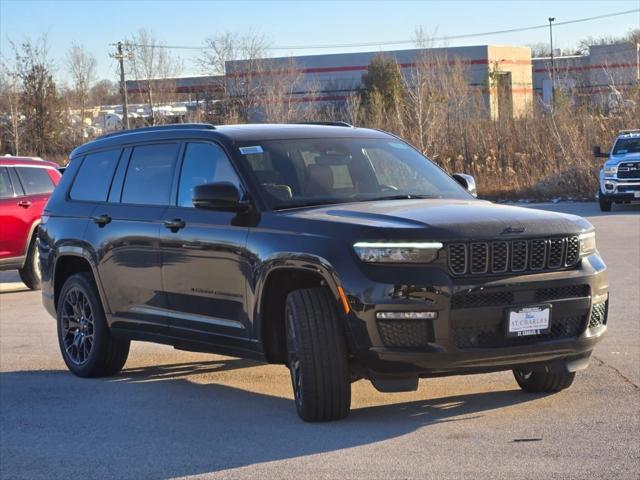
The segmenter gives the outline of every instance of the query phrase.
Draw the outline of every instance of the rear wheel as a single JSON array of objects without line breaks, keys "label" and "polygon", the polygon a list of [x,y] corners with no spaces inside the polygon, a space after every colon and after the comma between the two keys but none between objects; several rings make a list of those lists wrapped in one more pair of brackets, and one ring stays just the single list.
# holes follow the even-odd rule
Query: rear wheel
[{"label": "rear wheel", "polygon": [[81,377],[93,377],[110,376],[120,371],[124,365],[128,356],[130,341],[113,337],[108,327],[99,296],[94,281],[90,274],[84,273],[77,273],[67,279],[62,288],[57,305],[57,321],[59,345],[64,360],[70,371]]},{"label": "rear wheel", "polygon": [[36,235],[34,235],[30,242],[25,263],[19,271],[20,278],[27,287],[32,290],[39,290],[41,287],[41,282],[39,258],[37,247]]},{"label": "rear wheel", "polygon": [[350,373],[346,342],[339,320],[340,316],[334,300],[326,288],[311,288],[294,291],[288,295],[286,303],[286,329],[288,360],[297,411],[299,416],[305,421],[314,422],[336,420],[346,417],[349,413],[351,396]]},{"label": "rear wheel", "polygon": [[544,370],[531,371],[531,370],[514,369],[513,372],[515,378],[521,389],[528,392],[557,392],[565,389],[572,385],[575,376],[575,372],[556,373]]},{"label": "rear wheel", "polygon": [[612,202],[605,197],[601,192],[599,195],[599,202],[600,210],[603,212],[610,212],[612,208]]}]

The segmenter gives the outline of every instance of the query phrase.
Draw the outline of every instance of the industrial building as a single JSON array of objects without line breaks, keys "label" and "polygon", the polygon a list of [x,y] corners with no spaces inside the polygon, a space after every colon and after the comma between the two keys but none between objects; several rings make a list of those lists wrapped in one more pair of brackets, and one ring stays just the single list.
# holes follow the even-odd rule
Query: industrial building
[{"label": "industrial building", "polygon": [[[234,61],[226,62],[226,76],[201,76],[155,80],[150,83],[154,89],[168,89],[181,95],[181,99],[209,102],[220,98],[224,89],[233,94],[239,78],[274,77],[272,84],[278,83],[278,76],[295,77],[295,88],[291,89],[294,101],[320,106],[330,104],[341,105],[361,88],[362,78],[374,56],[381,54],[394,59],[410,85],[412,74],[419,64],[429,64],[430,59],[464,65],[469,85],[476,94],[480,95],[490,117],[496,119],[502,116],[518,116],[528,113],[536,101],[545,106],[550,103],[552,70],[550,58],[531,58],[530,47],[483,45],[476,46],[315,55]],[[590,55],[554,57],[554,69],[557,89],[572,90],[583,102],[596,100],[605,106],[620,101],[625,91],[640,81],[638,47],[632,43],[590,47]],[[148,82],[127,81],[127,89],[130,94],[143,93]]]}]

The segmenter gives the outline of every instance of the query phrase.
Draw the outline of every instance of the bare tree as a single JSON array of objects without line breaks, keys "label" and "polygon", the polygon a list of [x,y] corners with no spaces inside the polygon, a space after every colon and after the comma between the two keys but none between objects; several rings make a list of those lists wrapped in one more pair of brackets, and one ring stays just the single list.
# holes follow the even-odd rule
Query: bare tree
[{"label": "bare tree", "polygon": [[81,128],[84,128],[85,113],[89,97],[91,86],[95,80],[96,72],[96,58],[92,55],[82,46],[74,42],[67,54],[67,62],[68,72],[72,82],[74,95],[80,110]]},{"label": "bare tree", "polygon": [[2,153],[11,153],[15,155],[20,155],[21,139],[20,111],[19,108],[21,94],[17,72],[11,70],[10,67],[3,62],[0,74],[0,129],[1,127],[0,140]]},{"label": "bare tree", "polygon": [[162,120],[157,114],[157,105],[169,101],[175,96],[175,83],[169,80],[178,75],[182,68],[181,62],[171,56],[168,49],[160,42],[152,31],[141,29],[128,43],[129,57],[128,62],[130,71],[137,83],[140,94],[151,110],[151,123],[155,124]]}]

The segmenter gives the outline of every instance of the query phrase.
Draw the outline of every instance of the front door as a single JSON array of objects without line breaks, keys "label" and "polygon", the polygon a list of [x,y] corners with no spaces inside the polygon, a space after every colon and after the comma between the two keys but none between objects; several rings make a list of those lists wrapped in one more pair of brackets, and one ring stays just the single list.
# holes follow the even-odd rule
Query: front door
[{"label": "front door", "polygon": [[162,249],[162,279],[170,312],[169,319],[172,335],[184,338],[215,343],[217,336],[233,337],[246,338],[252,335],[245,307],[245,290],[249,264],[246,246],[248,228],[239,215],[233,212],[198,209],[193,207],[192,198],[193,188],[197,185],[216,182],[230,182],[241,188],[240,181],[223,149],[215,143],[203,142],[192,142],[185,145],[175,204],[165,211],[163,231],[161,235]]}]

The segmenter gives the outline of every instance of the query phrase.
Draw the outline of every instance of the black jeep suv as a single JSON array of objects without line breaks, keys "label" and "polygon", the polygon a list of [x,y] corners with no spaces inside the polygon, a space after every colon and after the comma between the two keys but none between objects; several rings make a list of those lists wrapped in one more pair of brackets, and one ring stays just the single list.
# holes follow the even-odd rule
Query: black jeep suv
[{"label": "black jeep suv", "polygon": [[127,131],[108,135],[73,150],[67,171],[47,205],[38,233],[44,305],[57,320],[60,350],[70,371],[88,377],[113,375],[125,365],[131,339],[158,342],[184,350],[221,353],[288,365],[298,413],[306,421],[320,421],[344,418],[350,409],[350,383],[366,377],[381,391],[415,391],[420,377],[513,370],[518,384],[526,391],[558,391],[571,385],[576,371],[586,367],[592,350],[606,330],[608,299],[606,268],[597,251],[593,226],[580,217],[490,203],[474,198],[472,177],[450,176],[405,142],[391,134],[343,125],[266,125],[214,126],[206,124],[181,124]]}]

